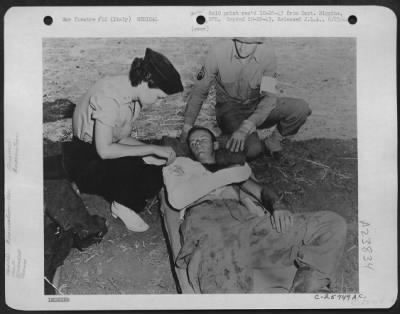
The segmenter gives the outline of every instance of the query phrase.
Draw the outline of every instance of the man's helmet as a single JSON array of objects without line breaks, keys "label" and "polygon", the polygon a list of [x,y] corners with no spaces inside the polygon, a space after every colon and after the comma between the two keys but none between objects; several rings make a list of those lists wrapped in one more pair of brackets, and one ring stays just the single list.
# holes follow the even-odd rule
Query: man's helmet
[{"label": "man's helmet", "polygon": [[264,42],[265,38],[261,37],[234,37],[233,40],[236,41],[243,43],[252,44],[262,44]]}]

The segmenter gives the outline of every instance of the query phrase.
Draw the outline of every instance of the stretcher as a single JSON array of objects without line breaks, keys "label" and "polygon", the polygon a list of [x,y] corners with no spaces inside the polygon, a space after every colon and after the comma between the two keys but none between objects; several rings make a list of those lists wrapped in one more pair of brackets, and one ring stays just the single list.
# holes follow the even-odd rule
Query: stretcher
[{"label": "stretcher", "polygon": [[[167,240],[169,243],[171,257],[173,262],[172,265],[172,270],[178,282],[181,294],[191,294],[198,293],[190,282],[187,271],[188,270],[177,267],[175,263],[182,246],[181,243],[180,226],[183,220],[181,218],[181,212],[172,208],[168,201],[166,190],[164,188],[159,192],[160,208],[164,226],[166,231]],[[254,288],[254,292],[265,293],[285,293],[287,290],[274,287],[273,283],[269,282],[269,279],[266,279],[262,271],[255,269],[253,270]],[[242,204],[252,213],[258,216],[263,216],[266,214],[266,210],[250,195],[243,191],[241,191],[239,196]],[[183,145],[176,139],[164,137],[163,140],[163,145],[167,145],[173,147],[176,152],[177,150],[177,156],[188,156],[188,148]],[[288,274],[288,269],[281,269],[284,272],[283,277],[292,276],[295,274]],[[279,273],[276,277],[280,277]]]},{"label": "stretcher", "polygon": [[178,281],[179,286],[181,294],[191,294],[195,293],[190,283],[185,269],[178,268],[175,264],[176,259],[180,251],[181,247],[181,241],[180,237],[179,228],[181,223],[180,212],[173,209],[168,203],[166,194],[165,189],[162,189],[159,194],[160,200],[160,210],[163,218],[163,222],[166,232],[171,251],[170,253],[173,261],[172,270],[175,274]]}]

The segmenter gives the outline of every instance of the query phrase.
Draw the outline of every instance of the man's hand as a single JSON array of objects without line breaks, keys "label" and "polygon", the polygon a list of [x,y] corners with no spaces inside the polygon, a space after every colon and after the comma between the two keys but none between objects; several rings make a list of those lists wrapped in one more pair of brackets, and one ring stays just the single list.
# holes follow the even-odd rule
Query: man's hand
[{"label": "man's hand", "polygon": [[274,210],[272,215],[271,216],[271,222],[274,229],[279,233],[281,232],[284,233],[288,232],[289,230],[293,225],[293,220],[292,213],[288,210],[287,210],[279,201],[274,204],[275,210]]},{"label": "man's hand", "polygon": [[228,141],[226,145],[226,148],[230,150],[232,152],[240,152],[244,150],[245,141],[246,141],[248,135],[252,133],[256,130],[256,126],[255,125],[252,121],[248,120],[244,120],[240,126],[232,135]]},{"label": "man's hand", "polygon": [[192,127],[192,125],[186,124],[184,124],[182,128],[182,131],[180,137],[180,142],[184,143],[185,141],[186,143],[187,137],[189,132]]},{"label": "man's hand", "polygon": [[247,133],[240,128],[236,131],[235,131],[227,142],[226,147],[228,149],[232,152],[240,152],[244,150],[244,147],[245,141],[247,137]]}]

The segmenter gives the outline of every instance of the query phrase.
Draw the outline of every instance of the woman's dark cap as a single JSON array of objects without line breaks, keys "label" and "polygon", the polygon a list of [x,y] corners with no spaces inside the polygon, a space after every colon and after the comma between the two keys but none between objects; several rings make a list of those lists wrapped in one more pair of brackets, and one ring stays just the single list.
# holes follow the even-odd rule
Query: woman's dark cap
[{"label": "woman's dark cap", "polygon": [[164,55],[149,48],[147,48],[145,54],[144,61],[144,65],[146,70],[151,73],[151,78],[160,89],[169,95],[183,91],[183,87],[180,76],[178,72],[172,64]]}]

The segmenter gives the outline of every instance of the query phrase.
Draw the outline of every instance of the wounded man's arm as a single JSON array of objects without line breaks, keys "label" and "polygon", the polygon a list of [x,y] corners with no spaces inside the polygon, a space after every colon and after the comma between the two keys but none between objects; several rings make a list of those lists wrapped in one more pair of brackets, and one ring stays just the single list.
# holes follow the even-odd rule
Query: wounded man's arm
[{"label": "wounded man's arm", "polygon": [[168,167],[164,169],[164,182],[166,187],[169,203],[176,209],[180,210],[184,208],[215,190],[221,187],[234,183],[242,182],[246,180],[250,177],[251,171],[250,167],[246,164],[243,166],[237,166],[220,170],[214,173],[209,173],[202,175],[186,175],[177,171],[172,171]]}]

